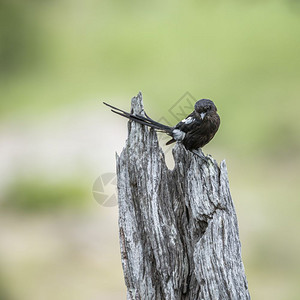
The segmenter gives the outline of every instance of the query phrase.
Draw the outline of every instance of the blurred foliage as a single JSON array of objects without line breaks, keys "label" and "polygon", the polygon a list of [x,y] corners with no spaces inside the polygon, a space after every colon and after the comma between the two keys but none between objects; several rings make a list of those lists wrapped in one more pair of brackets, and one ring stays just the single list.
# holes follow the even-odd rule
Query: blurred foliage
[{"label": "blurred foliage", "polygon": [[39,51],[38,50],[38,36],[36,26],[32,20],[22,12],[21,7],[14,1],[1,1],[0,6],[0,70],[1,80],[9,76],[13,76],[22,70],[29,70],[35,67],[35,63],[38,58]]},{"label": "blurred foliage", "polygon": [[22,212],[35,213],[49,212],[82,210],[87,207],[90,202],[85,199],[89,199],[92,197],[87,193],[87,189],[85,185],[80,185],[78,181],[62,180],[59,182],[55,182],[47,181],[42,178],[35,178],[29,179],[19,178],[9,185],[4,192],[4,200],[0,204],[1,209],[8,209]]},{"label": "blurred foliage", "polygon": [[0,275],[0,299],[5,300],[10,300],[14,299],[11,295],[11,293],[7,287],[6,284],[5,276],[2,275],[2,272]]},{"label": "blurred foliage", "polygon": [[128,104],[128,100],[139,91],[143,91],[146,108],[152,116],[165,111],[187,90],[196,97],[205,97],[215,99],[222,118],[222,130],[217,143],[234,150],[250,153],[254,150],[267,151],[275,147],[280,156],[288,143],[292,155],[300,151],[300,139],[293,138],[300,128],[297,116],[299,105],[299,73],[300,21],[296,1],[255,1],[248,3],[244,1],[212,2],[207,1],[187,2],[155,2],[150,3],[88,0],[83,3],[79,1],[5,1],[1,2],[0,67],[0,94],[1,100],[0,109],[2,117],[10,118],[12,114],[25,114],[42,115],[70,102],[77,103],[93,99],[116,101],[121,98]]},{"label": "blurred foliage", "polygon": [[[154,1],[150,2],[94,0],[79,1],[67,0],[40,1],[1,0],[0,5],[0,127],[9,143],[10,128],[7,124],[15,123],[18,130],[11,130],[19,138],[27,125],[38,129],[43,119],[50,118],[63,108],[72,106],[99,111],[100,123],[94,134],[103,131],[115,133],[103,119],[109,120],[108,112],[100,102],[104,100],[125,109],[129,108],[129,101],[139,90],[143,91],[145,110],[154,119],[163,117],[177,100],[187,91],[197,98],[210,98],[216,102],[221,118],[221,127],[216,137],[204,150],[218,158],[227,160],[232,192],[240,222],[244,261],[252,297],[258,299],[299,299],[299,241],[297,237],[299,204],[300,195],[298,189],[300,158],[299,86],[300,12],[300,0],[250,1]],[[85,207],[87,197],[91,198],[90,191],[79,179],[64,179],[60,182],[49,180],[49,174],[40,174],[35,177],[15,177],[7,187],[0,207],[3,211],[2,220],[9,209],[11,215],[3,224],[20,226],[19,212],[34,213],[43,217],[45,212],[74,211]],[[43,283],[50,281],[47,276],[37,276],[28,268],[24,274],[19,266],[19,255],[7,249],[6,256],[12,255],[11,262],[5,259],[1,263],[7,263],[5,277],[12,270],[10,285],[20,287],[19,299],[34,299],[37,285],[42,287],[41,295],[46,296]],[[63,257],[47,289],[61,282],[60,276],[72,279],[70,284],[78,287],[89,284],[91,277],[88,271],[75,278],[72,267],[77,259],[66,264]],[[55,131],[46,145],[51,145],[48,154],[55,162]],[[9,245],[23,245],[22,232],[15,228],[20,243],[10,240],[11,234],[6,235]],[[80,271],[89,265],[91,256],[89,252],[83,255]],[[53,271],[52,250],[49,246],[48,275]],[[113,235],[107,225],[109,216],[101,228],[101,234]],[[83,141],[87,131],[83,130],[70,139]],[[67,153],[71,158],[75,144],[70,145],[65,134]],[[114,275],[117,267],[111,268],[111,263],[120,259],[114,256],[106,267]],[[45,266],[34,257],[32,264],[40,271]],[[35,162],[31,161],[24,165],[34,174]],[[120,281],[108,280],[111,285],[121,286]],[[106,160],[105,154],[99,151],[99,160]],[[16,174],[21,174],[17,168],[20,162],[15,159]],[[97,281],[99,272],[97,267],[93,278]],[[25,265],[31,260],[24,256],[22,261]],[[57,296],[55,287],[49,299]],[[54,169],[52,176],[56,178],[59,170]],[[15,219],[11,220],[15,210],[19,213]],[[102,252],[108,254],[116,246]],[[107,276],[106,271],[101,274],[104,281]],[[30,291],[27,282],[34,282]],[[30,223],[25,234],[32,231]],[[110,143],[102,140],[105,147]],[[29,279],[23,286],[24,277]],[[37,230],[33,234],[40,238]],[[110,116],[114,123],[116,116]],[[31,139],[39,138],[43,133]],[[96,281],[94,287],[100,287]],[[57,231],[62,231],[64,224]]]}]

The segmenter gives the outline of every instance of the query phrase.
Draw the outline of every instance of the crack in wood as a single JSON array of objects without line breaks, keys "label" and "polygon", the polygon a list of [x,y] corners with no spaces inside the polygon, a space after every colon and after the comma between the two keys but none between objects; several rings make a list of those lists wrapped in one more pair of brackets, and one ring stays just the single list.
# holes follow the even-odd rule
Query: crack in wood
[{"label": "crack in wood", "polygon": [[[250,299],[247,282],[242,261],[236,214],[230,193],[225,161],[221,162],[220,167],[212,157],[205,163],[198,157],[187,151],[179,143],[174,147],[173,152],[175,166],[172,171],[167,168],[163,152],[159,146],[156,134],[153,130],[149,130],[142,125],[132,122],[128,122],[128,137],[125,147],[117,161],[120,240],[121,256],[127,293],[127,299],[227,299]],[[137,97],[132,98],[132,113],[143,113],[142,96],[140,92]]]}]

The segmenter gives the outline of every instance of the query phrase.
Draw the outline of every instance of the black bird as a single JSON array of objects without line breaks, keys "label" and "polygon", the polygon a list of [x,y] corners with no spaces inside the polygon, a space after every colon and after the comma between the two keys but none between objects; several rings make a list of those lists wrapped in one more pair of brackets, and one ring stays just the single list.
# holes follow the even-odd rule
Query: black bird
[{"label": "black bird", "polygon": [[[186,149],[192,152],[206,161],[206,158],[200,149],[209,142],[215,136],[220,124],[220,118],[217,113],[217,109],[212,100],[206,99],[202,99],[195,102],[194,111],[174,127],[167,126],[153,120],[145,112],[145,116],[133,114],[124,111],[104,102],[103,103],[111,108],[113,112],[131,120],[150,127],[158,131],[162,131],[173,138],[166,143],[168,145],[177,141],[182,143]],[[197,152],[198,148],[201,152]]]}]

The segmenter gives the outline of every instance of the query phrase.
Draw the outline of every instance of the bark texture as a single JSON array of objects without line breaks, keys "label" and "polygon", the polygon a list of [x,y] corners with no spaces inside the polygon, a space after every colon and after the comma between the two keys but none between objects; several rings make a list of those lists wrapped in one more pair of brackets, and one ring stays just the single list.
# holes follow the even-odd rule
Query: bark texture
[{"label": "bark texture", "polygon": [[[200,158],[185,150],[183,146],[179,144],[175,145],[173,152],[175,166],[173,170],[169,170],[165,162],[164,154],[159,146],[156,133],[142,125],[134,122],[128,122],[129,135],[124,148],[117,162],[120,243],[122,264],[127,291],[127,299],[215,299],[250,299],[244,268],[242,261],[237,219],[229,188],[226,164],[223,160],[219,167],[215,160],[210,157],[209,162],[203,162]],[[132,111],[139,114],[143,114],[142,93],[132,99]]]}]

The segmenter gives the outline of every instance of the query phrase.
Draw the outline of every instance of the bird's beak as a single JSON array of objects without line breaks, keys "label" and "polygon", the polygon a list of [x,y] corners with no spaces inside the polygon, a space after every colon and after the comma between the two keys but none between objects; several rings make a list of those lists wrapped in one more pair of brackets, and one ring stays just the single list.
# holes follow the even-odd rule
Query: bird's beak
[{"label": "bird's beak", "polygon": [[203,120],[204,118],[205,117],[206,113],[201,113],[200,115]]}]

